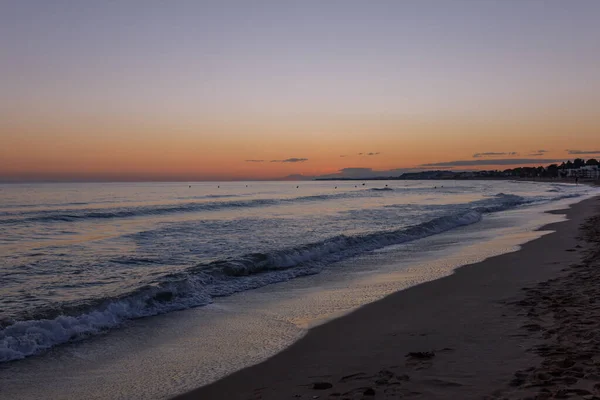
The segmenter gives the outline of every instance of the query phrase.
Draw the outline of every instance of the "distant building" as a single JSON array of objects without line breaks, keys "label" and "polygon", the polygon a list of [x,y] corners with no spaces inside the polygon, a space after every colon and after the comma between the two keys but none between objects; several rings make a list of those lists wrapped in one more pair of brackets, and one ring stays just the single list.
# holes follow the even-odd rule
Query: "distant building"
[{"label": "distant building", "polygon": [[598,165],[588,165],[575,169],[566,169],[566,177],[575,177],[587,179],[600,179],[600,170]]}]

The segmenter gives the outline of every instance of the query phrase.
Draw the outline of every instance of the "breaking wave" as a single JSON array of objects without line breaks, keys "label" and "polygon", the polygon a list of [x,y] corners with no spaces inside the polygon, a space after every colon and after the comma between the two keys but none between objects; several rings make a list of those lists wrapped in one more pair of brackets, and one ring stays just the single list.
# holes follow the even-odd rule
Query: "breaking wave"
[{"label": "breaking wave", "polygon": [[[505,210],[542,200],[538,198],[527,199],[519,196],[500,193],[493,197],[474,203],[448,214],[423,223],[394,230],[379,231],[354,235],[337,235],[324,240],[295,247],[276,249],[268,252],[248,254],[193,266],[183,272],[162,276],[152,284],[144,286],[118,297],[98,299],[90,302],[63,304],[52,310],[40,310],[30,317],[17,321],[5,321],[0,326],[0,362],[6,362],[30,356],[60,344],[81,339],[104,332],[120,325],[127,320],[150,316],[209,304],[215,298],[307,275],[318,273],[332,263],[388,246],[416,240],[479,222],[484,214]],[[245,207],[251,204],[273,204],[277,200],[253,200],[249,202],[207,203],[190,205],[186,207]],[[350,193],[341,193],[336,195],[310,196],[278,201],[304,201],[345,196]],[[80,218],[107,218],[115,216],[115,211],[105,213],[89,212]],[[146,209],[121,211],[121,215],[128,213],[142,216]],[[160,212],[168,212],[169,208],[162,208]],[[56,214],[48,217],[59,218]],[[60,218],[70,218],[64,215]]]}]

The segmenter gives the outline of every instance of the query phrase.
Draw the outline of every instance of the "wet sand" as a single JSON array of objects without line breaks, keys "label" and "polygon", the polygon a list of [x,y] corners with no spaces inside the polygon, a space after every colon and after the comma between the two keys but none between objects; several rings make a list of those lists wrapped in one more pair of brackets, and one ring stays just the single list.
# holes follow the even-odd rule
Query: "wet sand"
[{"label": "wet sand", "polygon": [[557,213],[566,213],[570,220],[543,227],[555,232],[523,245],[521,250],[458,269],[453,275],[399,292],[361,308],[348,315],[312,329],[305,337],[284,351],[261,363],[237,372],[214,383],[177,397],[183,399],[376,399],[405,397],[435,399],[450,398],[471,399],[556,398],[600,396],[600,357],[600,305],[595,305],[600,293],[600,275],[595,275],[595,268],[600,266],[600,217],[590,218],[599,213],[600,201],[594,197]]}]

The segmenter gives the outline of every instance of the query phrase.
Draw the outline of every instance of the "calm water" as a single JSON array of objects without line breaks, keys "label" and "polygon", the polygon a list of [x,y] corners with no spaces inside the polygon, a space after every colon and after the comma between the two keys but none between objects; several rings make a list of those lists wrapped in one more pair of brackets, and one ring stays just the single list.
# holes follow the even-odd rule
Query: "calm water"
[{"label": "calm water", "polygon": [[399,182],[388,181],[363,185],[357,182],[275,182],[193,183],[62,184],[0,185],[0,362],[20,359],[65,342],[79,339],[117,327],[126,320],[209,304],[215,298],[323,271],[334,262],[358,256],[388,246],[417,240],[481,221],[487,215],[520,207],[528,207],[589,193],[588,187],[556,184],[504,182]]}]

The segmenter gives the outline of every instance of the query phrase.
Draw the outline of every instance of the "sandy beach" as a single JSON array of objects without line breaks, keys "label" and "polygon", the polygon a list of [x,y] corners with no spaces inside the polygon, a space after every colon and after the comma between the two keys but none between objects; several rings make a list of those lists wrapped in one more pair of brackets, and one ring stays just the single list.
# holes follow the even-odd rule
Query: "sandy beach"
[{"label": "sandy beach", "polygon": [[596,302],[600,289],[594,269],[598,266],[599,227],[598,198],[592,198],[555,213],[567,214],[568,220],[543,227],[543,231],[555,231],[522,246],[521,250],[460,268],[453,275],[405,290],[363,307],[348,315],[312,329],[305,337],[284,351],[259,364],[242,370],[214,383],[180,396],[175,399],[317,399],[396,398],[400,397],[482,399],[600,397],[600,367],[596,359],[600,343],[597,333],[600,309]]}]

